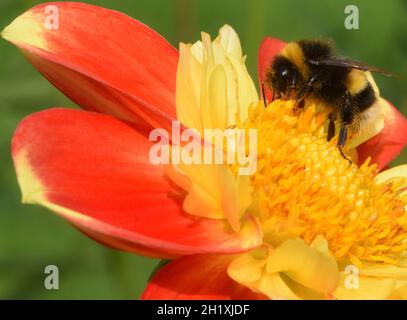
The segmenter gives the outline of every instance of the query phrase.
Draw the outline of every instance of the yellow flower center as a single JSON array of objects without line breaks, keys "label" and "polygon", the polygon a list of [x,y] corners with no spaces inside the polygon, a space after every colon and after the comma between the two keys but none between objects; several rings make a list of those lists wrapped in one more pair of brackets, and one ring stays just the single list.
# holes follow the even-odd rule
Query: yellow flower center
[{"label": "yellow flower center", "polygon": [[336,147],[336,138],[327,143],[323,127],[327,116],[322,113],[316,113],[313,105],[302,111],[295,110],[291,101],[276,100],[265,109],[261,103],[250,111],[247,121],[239,126],[247,129],[254,128],[258,130],[258,164],[256,173],[251,177],[253,189],[253,203],[248,212],[257,216],[263,227],[265,242],[275,246],[279,245],[288,239],[299,237],[309,244],[320,234],[327,240],[331,254],[338,260],[347,259],[357,265],[361,265],[362,261],[381,262],[397,265],[401,252],[407,249],[406,221],[404,203],[396,191],[400,186],[401,181],[395,181],[391,184],[382,184],[375,181],[377,170],[375,165],[369,165],[368,161],[359,168],[342,157]]}]

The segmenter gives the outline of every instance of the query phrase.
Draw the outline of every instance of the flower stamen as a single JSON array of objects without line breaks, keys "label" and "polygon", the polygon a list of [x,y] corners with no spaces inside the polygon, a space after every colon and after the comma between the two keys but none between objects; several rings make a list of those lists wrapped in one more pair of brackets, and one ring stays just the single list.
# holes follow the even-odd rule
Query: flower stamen
[{"label": "flower stamen", "polygon": [[396,192],[397,188],[396,183],[388,184],[375,182],[375,177],[378,173],[375,165],[370,165],[368,159],[362,166],[350,165],[341,155],[336,146],[337,137],[327,143],[324,128],[326,114],[315,112],[315,106],[309,105],[301,115],[295,114],[293,102],[277,100],[266,108],[260,103],[250,111],[248,121],[242,126],[247,129],[254,128],[258,129],[258,170],[252,178],[254,201],[257,207],[253,210],[262,223],[266,242],[276,246],[290,238],[301,237],[308,245],[320,234],[328,241],[330,251],[336,260],[347,259],[359,266],[363,261],[397,264],[401,252],[407,249],[407,234],[400,224],[400,219],[406,219],[404,203]]}]

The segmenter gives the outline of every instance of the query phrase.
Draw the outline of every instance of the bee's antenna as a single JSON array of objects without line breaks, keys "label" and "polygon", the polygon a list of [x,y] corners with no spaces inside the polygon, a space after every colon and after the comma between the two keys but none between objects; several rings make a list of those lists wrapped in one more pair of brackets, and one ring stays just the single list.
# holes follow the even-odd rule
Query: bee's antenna
[{"label": "bee's antenna", "polygon": [[267,107],[267,102],[265,93],[264,84],[264,83],[261,84],[262,94],[263,100],[265,108]]}]

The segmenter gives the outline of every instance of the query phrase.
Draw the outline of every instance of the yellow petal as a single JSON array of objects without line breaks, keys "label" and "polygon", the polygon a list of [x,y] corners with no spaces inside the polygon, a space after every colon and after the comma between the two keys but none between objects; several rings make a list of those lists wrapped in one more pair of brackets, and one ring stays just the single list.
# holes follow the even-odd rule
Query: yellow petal
[{"label": "yellow petal", "polygon": [[396,283],[395,288],[390,297],[390,299],[396,299],[403,300],[407,300],[407,281],[399,281],[397,282]]},{"label": "yellow petal", "polygon": [[220,205],[219,200],[214,197],[206,190],[200,186],[195,183],[184,200],[183,204],[183,208],[185,211],[194,215],[214,219],[224,219],[225,215]]},{"label": "yellow petal", "polygon": [[239,38],[237,34],[234,29],[230,26],[229,25],[225,25],[220,29],[218,38],[215,40],[220,42],[225,51],[230,55],[237,59],[242,63],[242,50]]},{"label": "yellow petal", "polygon": [[202,124],[200,112],[200,94],[201,85],[197,85],[197,81],[194,79],[200,79],[202,73],[201,66],[191,52],[191,46],[180,43],[180,55],[177,72],[176,87],[181,89],[176,91],[177,119],[184,125],[190,128],[196,129],[202,132]]},{"label": "yellow petal", "polygon": [[356,133],[352,135],[350,139],[348,144],[349,148],[355,148],[359,145],[377,135],[384,127],[384,119],[385,121],[388,105],[388,104],[383,98],[379,98],[377,102],[370,108],[365,113],[365,119],[360,123],[360,127]]},{"label": "yellow petal", "polygon": [[309,288],[322,293],[328,293],[333,291],[337,286],[339,275],[339,271],[336,262],[332,257],[325,253],[306,245],[304,241],[300,239],[293,239],[285,242],[271,253],[267,265],[267,273],[274,273],[283,272],[292,279]]},{"label": "yellow petal", "polygon": [[217,128],[225,129],[236,124],[236,116],[239,117],[240,122],[244,122],[248,115],[248,108],[253,103],[257,103],[258,97],[255,85],[246,68],[239,39],[235,31],[230,26],[226,25],[220,29],[218,37],[213,41],[208,33],[201,33],[202,40],[192,45],[180,44],[180,57],[177,75],[176,105],[178,118],[184,125],[198,130],[202,133],[203,129]]},{"label": "yellow petal", "polygon": [[267,261],[267,256],[268,252],[267,248],[259,248],[248,253],[240,255],[228,266],[228,275],[237,282],[247,287],[256,292],[262,293],[272,299],[299,299],[291,290],[281,278],[279,274],[267,274],[264,272],[264,268]]},{"label": "yellow petal", "polygon": [[250,204],[252,199],[251,194],[250,180],[249,176],[238,176],[235,178],[229,170],[224,170],[223,175],[221,179],[222,184],[221,199],[221,203],[224,214],[227,219],[234,230],[237,231],[240,229],[241,220]]},{"label": "yellow petal", "polygon": [[280,276],[286,285],[291,291],[298,299],[311,300],[325,300],[331,297],[329,295],[325,293],[318,292],[300,284],[289,277],[285,274],[280,272]]},{"label": "yellow petal", "polygon": [[184,201],[183,207],[185,211],[191,214],[204,217],[216,219],[227,219],[234,230],[237,231],[240,229],[241,221],[247,209],[251,203],[251,193],[250,178],[247,176],[239,176],[235,177],[229,169],[225,165],[207,164],[190,164],[192,165],[181,164],[179,167],[186,176],[189,177],[191,185],[189,192]]},{"label": "yellow petal", "polygon": [[205,128],[214,128],[225,129],[227,126],[228,111],[227,90],[227,84],[226,75],[224,69],[222,65],[217,65],[210,76],[209,84],[208,88],[209,102],[208,108],[206,109],[208,121],[207,125],[205,125]]},{"label": "yellow petal", "polygon": [[362,276],[380,278],[390,278],[396,280],[407,280],[407,265],[405,266],[386,265],[380,264],[366,264],[360,269],[359,274]]},{"label": "yellow petal", "polygon": [[238,87],[238,92],[237,92],[239,104],[238,108],[238,112],[239,118],[242,123],[247,119],[248,115],[249,105],[256,104],[259,100],[256,88],[252,80],[247,71],[246,66],[233,57],[229,57],[229,60],[233,66],[237,75]]},{"label": "yellow petal", "polygon": [[271,299],[276,300],[298,300],[300,299],[290,288],[285,281],[281,278],[280,274],[267,274],[263,275],[257,287],[260,292],[266,295]]},{"label": "yellow petal", "polygon": [[379,300],[388,299],[392,293],[394,289],[395,285],[395,281],[391,279],[382,279],[370,278],[359,276],[358,281],[358,288],[346,288],[345,283],[346,283],[346,279],[349,275],[341,273],[341,279],[339,283],[338,287],[333,294],[334,297],[341,300]]},{"label": "yellow petal", "polygon": [[[259,101],[255,86],[246,69],[239,38],[234,30],[230,26],[226,25],[220,29],[218,37],[213,41],[208,33],[201,33],[202,40],[192,44],[180,44],[180,55],[177,73],[176,103],[177,107],[177,117],[186,127],[197,129],[203,138],[206,129],[218,129],[223,130],[237,124],[236,115],[243,122],[247,117],[250,104]],[[215,219],[227,219],[234,230],[239,230],[241,226],[241,221],[251,203],[251,192],[250,181],[248,177],[235,177],[227,167],[216,165],[187,165],[181,164],[180,168],[188,179],[180,179],[176,181],[188,189],[189,193],[184,202],[184,208],[188,213]],[[207,137],[208,142],[213,142],[213,138]],[[176,174],[175,179],[180,177]],[[219,132],[225,136],[224,132]],[[190,183],[185,182],[189,179]]]},{"label": "yellow petal", "polygon": [[191,180],[191,187],[189,193],[184,201],[183,207],[185,211],[191,214],[216,219],[226,219],[221,206],[221,200],[222,180],[223,170],[227,170],[221,165],[217,165],[191,164],[189,165],[182,163],[179,167],[182,172]]},{"label": "yellow petal", "polygon": [[[195,59],[201,64],[203,64],[204,58],[204,50],[202,41],[196,41],[191,47],[191,52]],[[198,82],[199,84],[199,81],[195,81]]]},{"label": "yellow petal", "polygon": [[406,179],[402,185],[401,188],[406,188],[407,186],[407,165],[400,165],[383,171],[378,174],[375,178],[375,182],[378,183],[388,183],[396,179],[402,178]]},{"label": "yellow petal", "polygon": [[267,261],[265,257],[256,257],[256,252],[263,249],[258,249],[251,252],[239,255],[237,258],[232,261],[228,268],[228,275],[237,282],[249,287],[253,287],[252,285],[262,277],[263,269]]}]

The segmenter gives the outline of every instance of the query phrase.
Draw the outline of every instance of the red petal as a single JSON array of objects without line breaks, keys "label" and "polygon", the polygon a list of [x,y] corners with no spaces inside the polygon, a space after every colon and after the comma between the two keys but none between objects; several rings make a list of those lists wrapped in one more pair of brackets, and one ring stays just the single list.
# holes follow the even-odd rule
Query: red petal
[{"label": "red petal", "polygon": [[40,204],[56,212],[87,234],[103,243],[126,250],[139,252],[156,256],[174,256],[186,254],[221,252],[240,252],[257,245],[261,242],[261,235],[254,223],[249,223],[244,233],[234,233],[223,221],[198,218],[182,212],[182,203],[185,193],[174,186],[164,174],[164,167],[151,164],[149,157],[151,144],[145,136],[122,122],[108,116],[82,111],[56,108],[34,114],[22,121],[14,136],[12,146],[13,158],[24,202]]},{"label": "red petal", "polygon": [[[286,44],[287,43],[276,38],[266,37],[262,42],[259,49],[258,58],[258,75],[260,86],[263,84],[266,79],[266,72],[271,66],[273,60],[276,55],[283,49]],[[266,86],[264,86],[265,93],[268,101],[272,100],[272,91]]]},{"label": "red petal", "polygon": [[[43,3],[24,13],[2,32],[2,36],[19,47],[32,64],[51,82],[66,95],[85,109],[106,113],[127,121],[133,122],[140,117],[156,127],[159,123],[175,117],[175,87],[178,52],[160,35],[145,25],[121,13],[88,4],[70,2]],[[59,25],[57,30],[47,29],[44,24],[50,16],[50,12],[45,9],[51,5],[59,9]]]},{"label": "red petal", "polygon": [[407,142],[407,119],[388,101],[388,111],[385,120],[385,125],[381,132],[369,140],[357,147],[359,165],[363,164],[368,157],[371,157],[371,162],[377,164],[380,171],[395,158],[403,149]]},{"label": "red petal", "polygon": [[231,279],[227,273],[227,269],[230,262],[237,256],[231,255],[197,255],[183,257],[173,261],[159,270],[150,282],[142,295],[141,299],[150,300],[164,300],[168,299],[187,300],[246,300],[265,299],[263,295],[255,293]]}]

